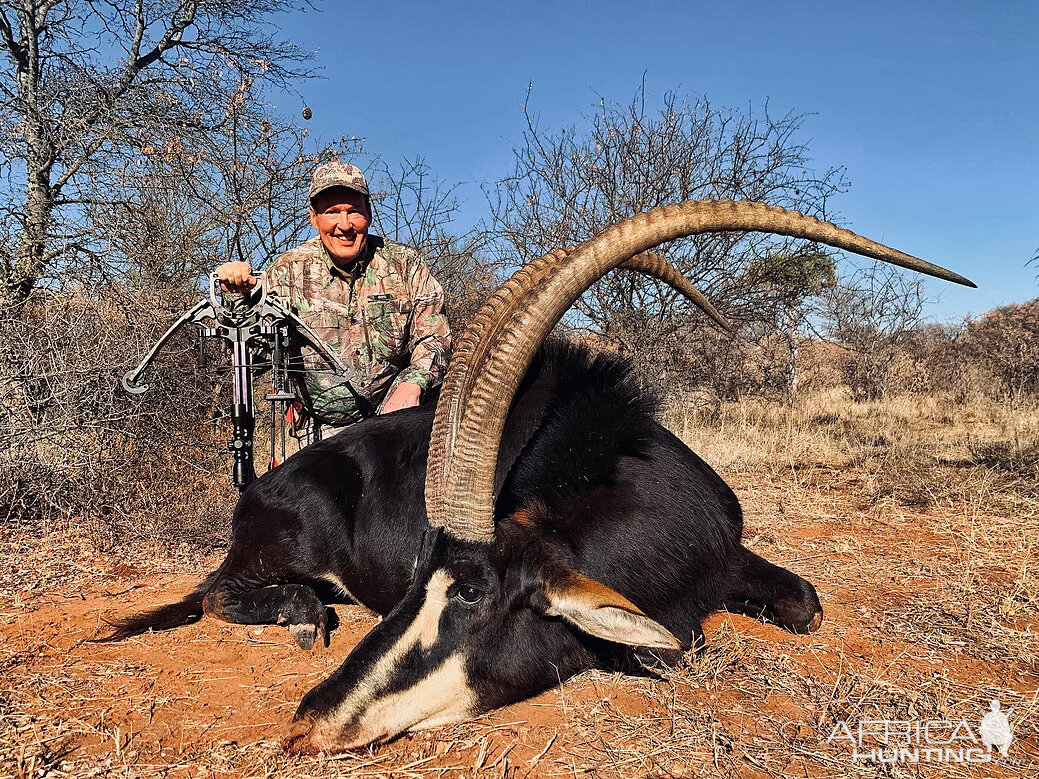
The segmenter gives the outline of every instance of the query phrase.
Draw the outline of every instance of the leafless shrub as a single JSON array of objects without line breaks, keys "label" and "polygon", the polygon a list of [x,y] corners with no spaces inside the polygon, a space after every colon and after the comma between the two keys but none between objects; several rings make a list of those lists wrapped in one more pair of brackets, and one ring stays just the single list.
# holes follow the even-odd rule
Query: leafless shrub
[{"label": "leafless shrub", "polygon": [[972,459],[975,464],[993,469],[1007,475],[1020,478],[1030,485],[1032,490],[1039,491],[1039,437],[1023,437],[1016,435],[1011,439],[996,439],[968,438],[967,445]]},{"label": "leafless shrub", "polygon": [[929,394],[956,388],[962,391],[960,378],[964,367],[960,361],[958,340],[962,332],[962,327],[931,324],[920,324],[905,333],[902,342],[898,347],[888,368],[888,390],[895,394],[910,393]]},{"label": "leafless shrub", "polygon": [[196,369],[190,343],[181,343],[155,376],[147,402],[128,398],[117,389],[118,377],[137,362],[147,343],[168,326],[167,297],[154,307],[155,295],[142,290],[93,288],[57,294],[34,293],[18,320],[1,323],[6,366],[16,366],[18,375],[5,375],[2,393],[6,412],[0,439],[0,505],[6,509],[6,523],[64,524],[70,520],[107,538],[159,532],[170,539],[223,537],[227,489],[222,476],[224,441],[207,432],[202,422],[212,392]]},{"label": "leafless shrub", "polygon": [[1039,394],[1039,299],[1024,303],[1005,306],[989,312],[979,319],[968,322],[963,340],[963,355],[971,362],[981,366],[989,372],[998,386],[1000,394],[1012,400]]},{"label": "leafless shrub", "polygon": [[865,266],[850,277],[830,286],[822,297],[821,305],[827,337],[845,348],[848,354],[842,366],[845,382],[857,399],[875,399],[887,395],[891,368],[900,348],[920,321],[925,300],[921,281],[910,279],[903,271],[876,263]]},{"label": "leafless shrub", "polygon": [[[540,127],[528,101],[525,111],[527,124],[522,143],[514,151],[514,171],[488,192],[498,255],[503,261],[526,262],[553,249],[582,242],[609,224],[655,206],[693,198],[756,199],[825,218],[830,197],[845,188],[841,169],[813,170],[801,132],[805,117],[792,114],[777,118],[768,111],[718,109],[703,98],[684,98],[668,92],[657,108],[651,108],[644,84],[625,106],[601,99],[598,108],[580,126],[551,131]],[[768,324],[773,332],[795,330],[802,321],[798,311],[804,300],[833,278],[833,258],[812,243],[756,233],[728,233],[697,236],[666,246],[666,258],[702,289],[735,324],[751,328],[746,337],[760,342],[757,327]],[[689,342],[706,321],[668,286],[631,273],[616,273],[596,285],[578,302],[573,324],[599,334],[626,355],[637,355],[646,376],[664,383],[685,381],[673,372],[670,353]],[[698,357],[716,373],[728,367],[732,344]]]},{"label": "leafless shrub", "polygon": [[841,367],[845,358],[843,350],[840,346],[821,339],[804,339],[798,351],[799,395],[810,395],[815,391],[843,386],[844,374]]},{"label": "leafless shrub", "polygon": [[737,334],[727,334],[711,330],[701,330],[691,333],[677,344],[660,341],[658,350],[652,353],[667,367],[659,373],[660,389],[666,397],[676,397],[706,389],[721,401],[730,401],[749,396],[788,401],[795,395],[798,377],[797,341],[792,340],[787,333],[778,333],[768,325],[746,326]]}]

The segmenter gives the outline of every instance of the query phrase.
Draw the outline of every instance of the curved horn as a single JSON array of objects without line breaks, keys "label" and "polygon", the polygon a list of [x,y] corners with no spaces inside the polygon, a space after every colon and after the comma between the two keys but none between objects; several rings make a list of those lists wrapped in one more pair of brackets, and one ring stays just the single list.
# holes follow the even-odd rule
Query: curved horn
[{"label": "curved horn", "polygon": [[799,212],[747,201],[693,201],[655,208],[609,227],[567,256],[565,252],[553,253],[520,269],[495,292],[476,316],[457,346],[440,395],[431,439],[426,486],[426,502],[430,523],[466,540],[488,542],[494,537],[492,485],[501,431],[514,391],[542,340],[570,306],[592,283],[625,260],[661,243],[694,234],[733,231],[761,231],[808,239],[972,287],[974,283],[952,272]]},{"label": "curved horn", "polygon": [[[731,332],[731,326],[704,294],[699,290],[676,268],[657,252],[646,251],[632,257],[617,265],[618,268],[634,271],[657,279],[670,286],[684,296],[726,332]],[[527,266],[531,271],[528,287],[535,286],[553,268],[555,263],[573,254],[577,247],[569,246],[546,255]]]},{"label": "curved horn", "polygon": [[[551,393],[533,389],[521,413],[510,416],[503,429],[503,442],[508,441],[508,447],[499,446],[498,456],[495,465],[495,474],[492,499],[496,497],[519,456],[543,421],[552,399]],[[677,269],[662,256],[654,252],[644,252],[622,263],[618,267],[648,275],[667,284],[682,294],[727,332],[731,331],[729,324],[704,295]],[[560,260],[573,253],[577,247],[571,246],[548,255]]]},{"label": "curved horn", "polygon": [[656,278],[680,292],[723,330],[727,332],[731,331],[731,325],[717,310],[707,297],[701,292],[677,269],[658,253],[646,251],[641,253],[622,263],[617,267],[639,272]]}]

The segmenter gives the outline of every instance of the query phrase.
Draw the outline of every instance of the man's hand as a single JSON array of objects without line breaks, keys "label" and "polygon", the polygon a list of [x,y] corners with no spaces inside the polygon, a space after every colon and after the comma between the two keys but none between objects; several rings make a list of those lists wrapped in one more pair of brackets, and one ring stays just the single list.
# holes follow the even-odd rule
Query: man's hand
[{"label": "man's hand", "polygon": [[407,382],[401,382],[394,390],[390,396],[384,403],[380,409],[379,414],[383,414],[418,405],[421,394],[421,389],[418,385]]},{"label": "man's hand", "polygon": [[256,280],[252,275],[252,267],[248,262],[238,261],[221,264],[215,271],[217,277],[221,283],[221,289],[226,292],[235,293],[242,293],[247,292],[255,286]]}]

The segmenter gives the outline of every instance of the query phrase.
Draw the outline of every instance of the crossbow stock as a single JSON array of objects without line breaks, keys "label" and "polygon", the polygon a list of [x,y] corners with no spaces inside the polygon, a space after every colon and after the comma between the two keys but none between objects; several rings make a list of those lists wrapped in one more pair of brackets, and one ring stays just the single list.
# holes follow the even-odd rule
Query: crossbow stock
[{"label": "crossbow stock", "polygon": [[[232,359],[233,397],[231,412],[233,435],[227,446],[233,455],[232,483],[242,492],[255,477],[253,458],[253,437],[255,425],[252,384],[253,372],[259,367],[254,358],[257,352],[269,352],[272,390],[264,398],[271,403],[271,461],[275,462],[276,431],[287,407],[296,398],[288,385],[288,365],[290,345],[300,344],[308,346],[324,360],[333,371],[348,383],[355,373],[328,350],[314,331],[283,303],[279,295],[268,287],[266,278],[262,273],[254,272],[255,286],[250,292],[222,300],[216,274],[209,275],[209,293],[182,316],[161,336],[138,366],[122,376],[121,385],[129,394],[138,395],[147,391],[148,385],[141,381],[143,375],[162,349],[182,327],[190,324],[198,327],[199,338],[215,338],[227,343]],[[285,455],[285,434],[282,428],[281,439],[282,459]]]}]

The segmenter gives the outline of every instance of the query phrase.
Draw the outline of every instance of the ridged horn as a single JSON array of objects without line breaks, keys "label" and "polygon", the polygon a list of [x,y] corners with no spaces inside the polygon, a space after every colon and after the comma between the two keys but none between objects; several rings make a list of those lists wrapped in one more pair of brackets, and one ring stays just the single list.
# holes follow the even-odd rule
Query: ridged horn
[{"label": "ridged horn", "polygon": [[667,284],[682,294],[723,330],[727,332],[731,331],[731,326],[703,293],[699,290],[676,268],[661,255],[654,252],[643,252],[618,265],[619,268],[631,270],[654,277]]},{"label": "ridged horn", "polygon": [[544,338],[565,312],[594,282],[626,260],[667,241],[704,232],[760,231],[811,240],[971,287],[975,284],[953,272],[799,212],[747,201],[705,200],[659,207],[612,225],[568,255],[560,250],[520,269],[495,292],[475,317],[456,347],[439,399],[431,438],[425,496],[430,523],[464,540],[490,542],[494,536],[492,493],[495,466],[502,427],[516,387]]},{"label": "ridged horn", "polygon": [[[550,395],[532,388],[528,403],[524,404],[523,410],[515,416],[508,418],[503,429],[503,436],[508,436],[508,448],[500,446],[495,466],[495,476],[493,484],[493,496],[497,495],[520,455],[543,421],[551,400]],[[653,252],[645,252],[622,263],[619,267],[653,277],[671,286],[699,307],[721,327],[728,331],[728,323],[700,291],[688,281],[681,272],[660,255]],[[551,254],[552,258],[561,259],[576,250],[575,245]]]}]

